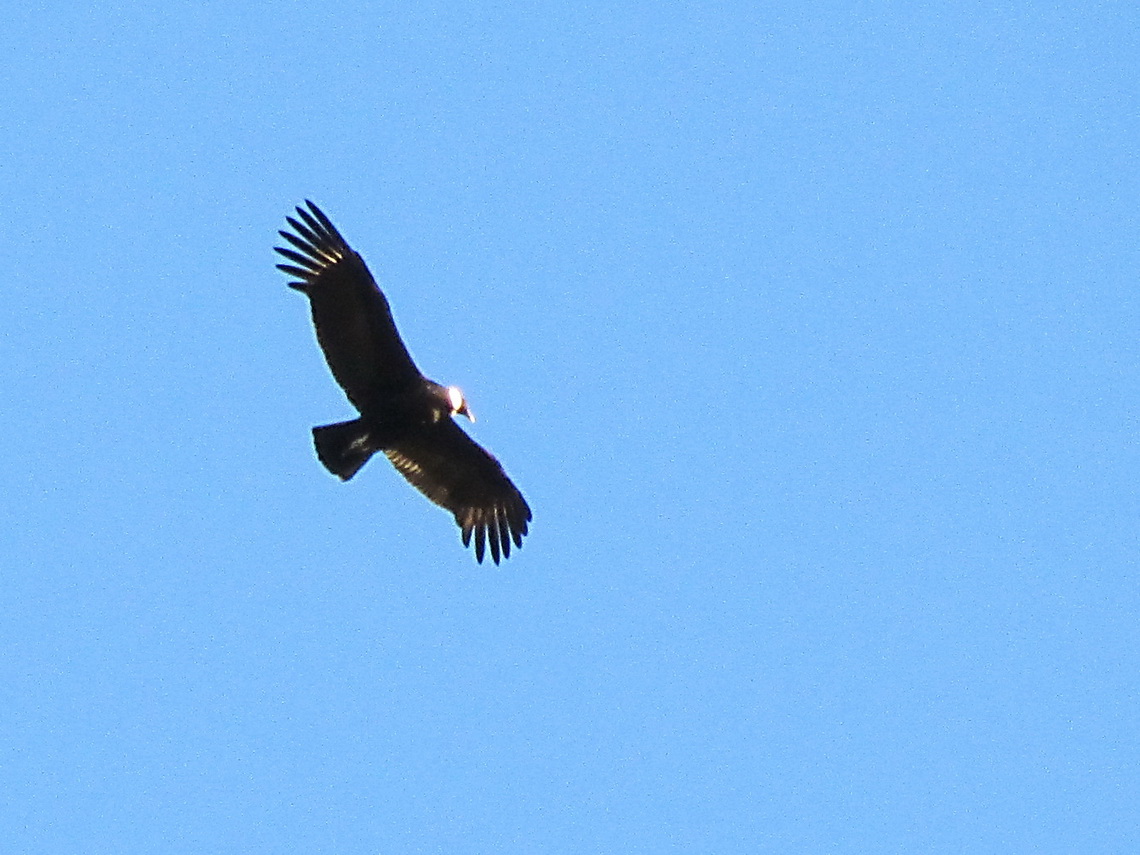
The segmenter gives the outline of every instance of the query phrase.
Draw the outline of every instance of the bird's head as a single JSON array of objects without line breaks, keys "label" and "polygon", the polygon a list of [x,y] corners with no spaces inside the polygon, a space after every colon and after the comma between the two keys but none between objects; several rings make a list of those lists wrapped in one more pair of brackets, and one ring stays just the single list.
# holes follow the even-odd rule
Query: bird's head
[{"label": "bird's head", "polygon": [[464,415],[474,424],[475,418],[471,412],[461,391],[457,386],[449,386],[447,389],[447,395],[451,410],[451,416]]}]

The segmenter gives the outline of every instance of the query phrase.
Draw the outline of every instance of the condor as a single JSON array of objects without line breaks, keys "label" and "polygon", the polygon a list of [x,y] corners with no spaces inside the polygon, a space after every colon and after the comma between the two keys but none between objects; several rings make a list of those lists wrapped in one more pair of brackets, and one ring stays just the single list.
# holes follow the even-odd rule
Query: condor
[{"label": "condor", "polygon": [[372,455],[381,450],[409,482],[433,502],[451,512],[461,530],[464,547],[473,543],[477,561],[482,563],[487,545],[494,563],[510,555],[512,542],[520,548],[533,513],[498,461],[472,439],[452,419],[457,413],[475,422],[461,391],[454,386],[445,387],[425,377],[417,368],[397,331],[388,302],[359,254],[352,250],[324,213],[307,199],[308,210],[296,208],[299,219],[286,218],[293,231],[279,233],[293,248],[274,247],[292,264],[277,264],[278,268],[296,279],[287,284],[309,297],[316,336],[333,375],[361,416],[354,420],[312,428],[316,452],[324,467],[343,480],[351,479]]}]

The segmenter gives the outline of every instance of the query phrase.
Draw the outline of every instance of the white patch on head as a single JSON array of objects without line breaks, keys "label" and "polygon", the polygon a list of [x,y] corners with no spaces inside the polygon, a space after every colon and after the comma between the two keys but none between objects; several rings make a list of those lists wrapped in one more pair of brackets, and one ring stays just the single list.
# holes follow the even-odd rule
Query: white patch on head
[{"label": "white patch on head", "polygon": [[453,413],[457,412],[464,407],[464,399],[460,390],[455,386],[449,386],[447,390],[450,404]]}]

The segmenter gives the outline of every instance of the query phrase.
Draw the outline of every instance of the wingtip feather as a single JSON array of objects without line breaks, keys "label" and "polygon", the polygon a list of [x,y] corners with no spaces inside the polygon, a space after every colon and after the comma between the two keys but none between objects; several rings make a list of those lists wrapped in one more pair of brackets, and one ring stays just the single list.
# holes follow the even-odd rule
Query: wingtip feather
[{"label": "wingtip feather", "polygon": [[486,527],[481,521],[475,528],[475,550],[477,562],[481,564],[484,558],[485,545]]}]

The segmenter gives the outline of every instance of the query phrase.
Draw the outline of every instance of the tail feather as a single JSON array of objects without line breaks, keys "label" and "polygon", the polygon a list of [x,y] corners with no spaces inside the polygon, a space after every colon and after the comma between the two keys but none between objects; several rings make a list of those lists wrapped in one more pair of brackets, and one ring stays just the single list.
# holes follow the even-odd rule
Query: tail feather
[{"label": "tail feather", "polygon": [[353,477],[356,473],[378,449],[373,443],[368,427],[364,425],[361,419],[317,427],[312,429],[317,456],[323,465],[333,474],[346,481]]}]

